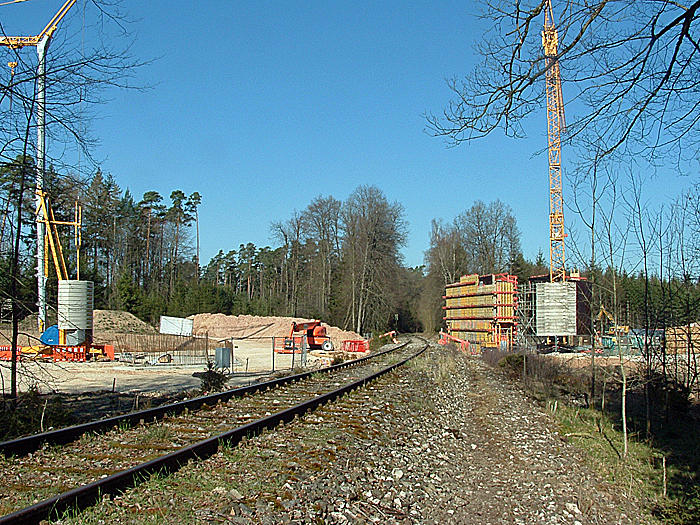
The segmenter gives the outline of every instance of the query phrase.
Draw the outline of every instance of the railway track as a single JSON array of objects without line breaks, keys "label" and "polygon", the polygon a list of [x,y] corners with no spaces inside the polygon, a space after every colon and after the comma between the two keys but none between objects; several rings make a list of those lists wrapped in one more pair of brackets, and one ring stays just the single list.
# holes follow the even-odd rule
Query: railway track
[{"label": "railway track", "polygon": [[203,459],[216,453],[221,443],[236,444],[246,437],[254,435],[300,416],[353,390],[396,368],[424,351],[427,345],[420,344],[414,339],[371,356],[318,371],[305,373],[219,394],[71,428],[0,444],[0,449],[7,457],[0,460],[0,523],[38,523],[45,519],[60,518],[67,510],[87,508],[104,495],[121,492],[155,473],[164,474],[174,472],[191,459]]}]

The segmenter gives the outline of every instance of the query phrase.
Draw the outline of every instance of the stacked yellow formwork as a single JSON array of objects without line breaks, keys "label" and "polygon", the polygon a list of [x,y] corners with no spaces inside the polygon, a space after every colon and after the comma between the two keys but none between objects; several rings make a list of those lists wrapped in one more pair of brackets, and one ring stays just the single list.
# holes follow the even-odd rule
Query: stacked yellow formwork
[{"label": "stacked yellow formwork", "polygon": [[517,305],[517,277],[506,274],[493,274],[481,276],[473,274],[461,277],[459,282],[447,285],[444,298],[446,302],[444,309],[448,333],[458,339],[482,346],[512,345],[517,329],[516,309]]},{"label": "stacked yellow formwork", "polygon": [[694,354],[700,352],[700,323],[693,323],[688,325],[675,327],[670,327],[665,329],[666,348],[666,352],[670,354],[685,354],[689,353]]}]

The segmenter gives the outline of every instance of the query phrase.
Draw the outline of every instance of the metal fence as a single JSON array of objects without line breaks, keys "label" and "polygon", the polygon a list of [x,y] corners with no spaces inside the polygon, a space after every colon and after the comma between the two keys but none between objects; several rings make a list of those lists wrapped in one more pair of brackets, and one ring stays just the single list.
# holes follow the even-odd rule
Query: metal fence
[{"label": "metal fence", "polygon": [[120,361],[131,364],[142,365],[172,364],[179,365],[197,365],[206,364],[210,357],[210,341],[208,335],[203,337],[169,335],[165,334],[135,334],[125,333],[115,335],[115,350]]}]

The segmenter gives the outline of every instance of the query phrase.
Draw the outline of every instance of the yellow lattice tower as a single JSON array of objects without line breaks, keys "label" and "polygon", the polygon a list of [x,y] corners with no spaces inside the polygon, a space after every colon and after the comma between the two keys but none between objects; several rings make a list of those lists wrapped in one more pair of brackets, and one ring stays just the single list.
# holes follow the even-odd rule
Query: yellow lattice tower
[{"label": "yellow lattice tower", "polygon": [[558,35],[554,24],[551,3],[547,1],[545,7],[545,21],[542,39],[547,63],[546,78],[547,113],[548,123],[548,138],[550,193],[550,282],[564,281],[566,277],[564,240],[566,236],[564,226],[561,161],[561,133],[565,127],[564,110],[558,56]]}]

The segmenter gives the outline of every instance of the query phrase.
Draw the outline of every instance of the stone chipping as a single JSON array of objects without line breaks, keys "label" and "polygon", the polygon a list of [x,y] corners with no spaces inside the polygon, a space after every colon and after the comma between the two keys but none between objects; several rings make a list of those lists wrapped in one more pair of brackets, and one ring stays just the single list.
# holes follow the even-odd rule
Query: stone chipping
[{"label": "stone chipping", "polygon": [[135,523],[148,512],[148,504],[162,513],[163,523],[299,524],[303,523],[354,524],[372,523],[393,524],[655,524],[641,504],[618,487],[612,487],[586,466],[583,452],[557,434],[555,421],[514,385],[476,358],[435,346],[423,357],[376,382],[283,427],[246,441],[237,447],[225,448],[204,462],[191,464],[155,489],[149,485],[98,505],[92,516],[79,523]]}]

